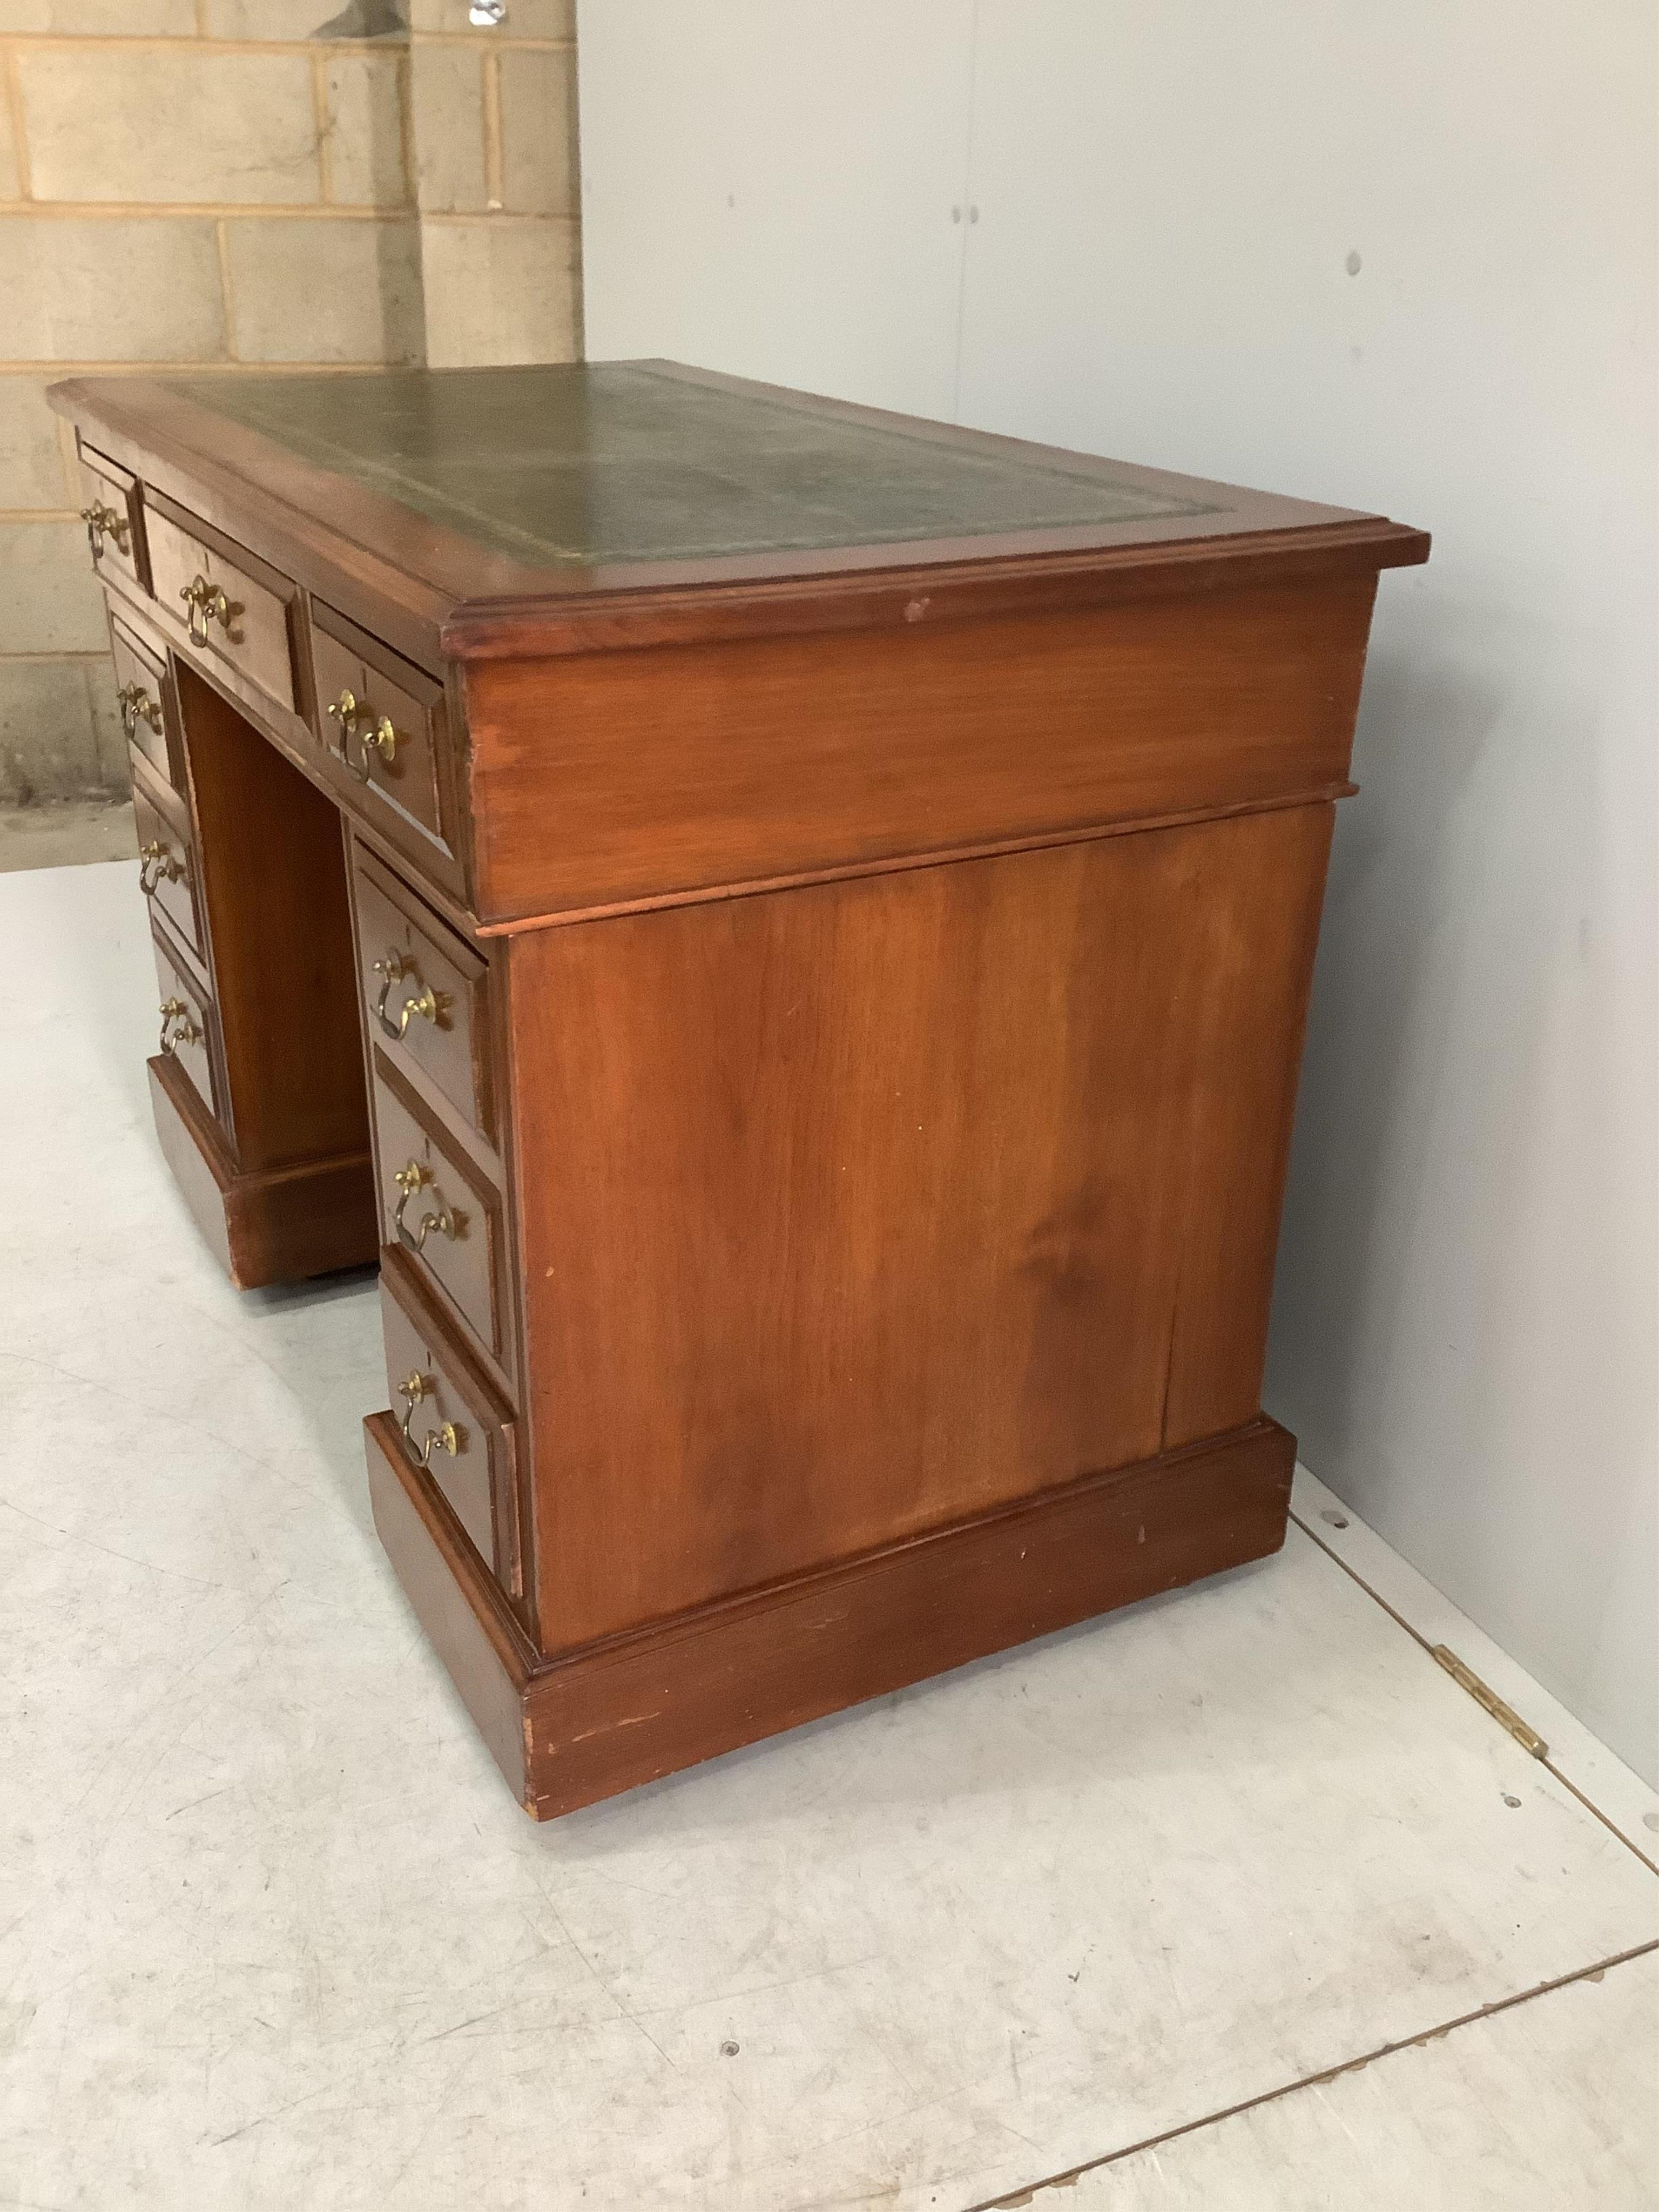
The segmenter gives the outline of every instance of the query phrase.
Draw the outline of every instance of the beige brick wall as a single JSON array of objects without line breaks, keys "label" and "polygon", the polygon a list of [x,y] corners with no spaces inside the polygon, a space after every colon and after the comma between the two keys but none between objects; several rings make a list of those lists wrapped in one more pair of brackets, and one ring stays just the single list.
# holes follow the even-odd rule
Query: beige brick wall
[{"label": "beige brick wall", "polygon": [[576,358],[581,350],[574,0],[508,0],[507,21],[495,30],[471,27],[467,0],[412,0],[410,109],[429,363],[442,367]]},{"label": "beige brick wall", "polygon": [[266,369],[575,358],[580,349],[573,0],[512,0],[499,29],[472,27],[466,0],[0,0],[0,804],[123,787],[127,767],[110,696],[99,597],[85,556],[71,436],[43,404],[45,386],[69,372]]}]

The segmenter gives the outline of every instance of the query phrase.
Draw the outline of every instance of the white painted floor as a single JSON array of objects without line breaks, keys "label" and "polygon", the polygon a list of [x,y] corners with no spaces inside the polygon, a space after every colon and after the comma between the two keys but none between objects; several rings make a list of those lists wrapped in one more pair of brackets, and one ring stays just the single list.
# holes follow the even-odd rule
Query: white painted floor
[{"label": "white painted floor", "polygon": [[[185,1217],[152,1142],[143,1074],[155,999],[134,869],[113,864],[0,876],[0,1115],[9,1164],[0,1222],[0,2206],[407,2212],[968,2208],[1030,2197],[1037,2210],[1545,2207],[1616,2212],[1659,2205],[1659,1801],[1311,1480],[1284,1554],[538,1829],[514,1804],[410,1617],[370,1528],[357,1420],[386,1397],[371,1280],[241,1297],[225,1284]],[[1534,1760],[1435,1664],[1413,1632],[1453,1645],[1551,1741],[1549,1762]]]}]

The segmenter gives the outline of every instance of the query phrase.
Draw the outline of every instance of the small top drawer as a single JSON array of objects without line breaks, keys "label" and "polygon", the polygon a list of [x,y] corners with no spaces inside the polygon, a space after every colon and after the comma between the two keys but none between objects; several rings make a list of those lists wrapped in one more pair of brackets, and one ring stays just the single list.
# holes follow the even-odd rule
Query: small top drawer
[{"label": "small top drawer", "polygon": [[142,592],[148,589],[142,501],[137,479],[118,464],[91,448],[81,448],[81,481],[85,502],[79,514],[86,527],[94,568],[101,574],[114,573]]},{"label": "small top drawer", "polygon": [[112,661],[124,729],[130,742],[173,789],[184,790],[183,764],[165,662],[131,629],[112,613],[110,624]]},{"label": "small top drawer", "polygon": [[458,854],[456,778],[443,685],[319,601],[312,602],[314,690],[321,740],[367,821],[453,890],[462,888]]},{"label": "small top drawer", "polygon": [[158,611],[180,632],[189,647],[209,664],[228,667],[289,712],[295,711],[298,695],[290,616],[299,593],[293,582],[157,493],[150,493],[147,507],[149,558]]},{"label": "small top drawer", "polygon": [[493,1145],[495,1124],[490,1056],[489,975],[487,962],[427,909],[418,898],[362,845],[353,841],[351,850],[359,973],[368,1035],[399,1071],[440,1094],[468,1126]]}]

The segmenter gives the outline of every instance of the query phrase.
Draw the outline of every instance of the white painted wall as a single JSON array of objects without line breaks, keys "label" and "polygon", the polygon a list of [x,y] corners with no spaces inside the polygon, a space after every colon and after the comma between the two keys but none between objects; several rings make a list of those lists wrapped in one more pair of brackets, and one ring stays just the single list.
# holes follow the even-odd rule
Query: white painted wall
[{"label": "white painted wall", "polygon": [[578,0],[584,259],[596,286],[586,300],[586,354],[592,359],[658,355],[920,413],[948,417],[952,409],[965,222],[951,223],[968,151],[971,0]]},{"label": "white painted wall", "polygon": [[1267,1395],[1311,1467],[1650,1778],[1659,1782],[1659,784],[1658,14],[1648,0],[895,0],[828,6],[813,0],[583,0],[580,25],[587,342],[592,356],[650,352],[1389,514],[1435,532],[1431,566],[1383,579],[1356,758],[1362,793],[1340,816],[1292,1169]]}]

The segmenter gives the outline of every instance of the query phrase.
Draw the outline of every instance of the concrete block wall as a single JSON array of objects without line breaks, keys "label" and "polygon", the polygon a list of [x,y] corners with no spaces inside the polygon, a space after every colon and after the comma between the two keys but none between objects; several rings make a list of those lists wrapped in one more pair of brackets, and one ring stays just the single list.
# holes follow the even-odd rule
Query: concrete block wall
[{"label": "concrete block wall", "polygon": [[429,366],[444,367],[575,358],[581,349],[574,0],[508,0],[505,21],[492,29],[471,26],[468,0],[411,0],[410,109]]},{"label": "concrete block wall", "polygon": [[113,709],[100,599],[86,556],[71,436],[43,404],[46,385],[70,373],[245,373],[574,358],[580,350],[573,0],[511,0],[499,27],[472,26],[466,0],[0,0],[0,805],[125,788],[125,751]]}]

